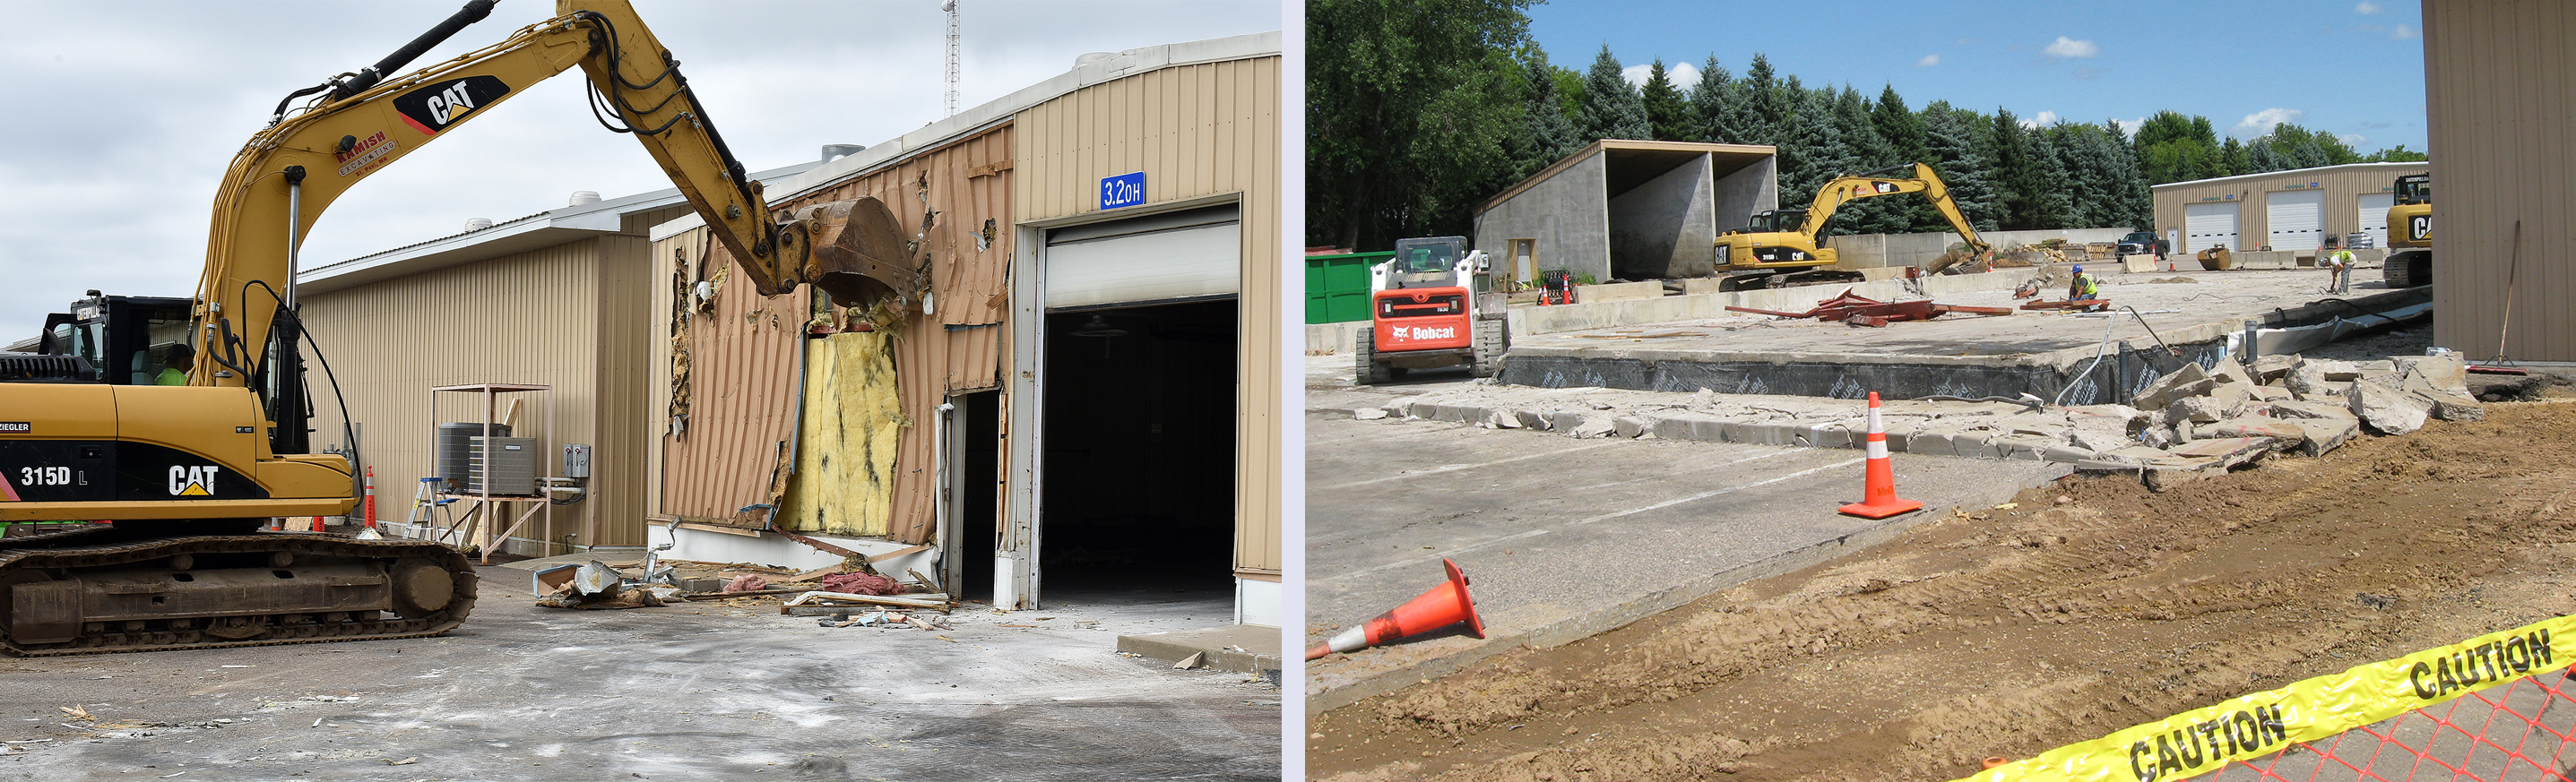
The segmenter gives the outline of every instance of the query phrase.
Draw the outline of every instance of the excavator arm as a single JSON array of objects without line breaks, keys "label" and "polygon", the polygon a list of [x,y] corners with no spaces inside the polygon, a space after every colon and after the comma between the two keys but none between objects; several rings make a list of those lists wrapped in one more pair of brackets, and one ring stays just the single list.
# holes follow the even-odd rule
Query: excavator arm
[{"label": "excavator arm", "polygon": [[[1914,163],[1836,178],[1820,189],[1799,230],[1808,237],[1816,236],[1835,212],[1844,204],[1860,199],[1900,193],[1919,192],[1935,206],[1974,251],[1981,252],[1988,248],[1948,194],[1946,186],[1926,163]],[[1912,173],[1910,178],[1881,177],[1876,175],[1901,171]]]},{"label": "excavator arm", "polygon": [[[692,92],[678,64],[624,0],[559,0],[557,17],[520,30],[505,40],[408,74],[384,76],[488,13],[493,0],[472,0],[464,9],[374,66],[295,93],[281,103],[269,127],[254,135],[233,159],[217,195],[194,319],[200,359],[190,373],[191,386],[244,386],[260,375],[273,320],[292,302],[295,249],[321,214],[348,188],[550,77],[578,64],[591,79],[593,110],[610,130],[632,134],[658,162],[761,293],[774,296],[812,282],[845,305],[857,306],[890,296],[914,310],[928,281],[889,208],[868,198],[810,207],[793,216],[772,213],[758,182],[750,178]],[[298,109],[287,105],[307,95],[320,95]]]}]

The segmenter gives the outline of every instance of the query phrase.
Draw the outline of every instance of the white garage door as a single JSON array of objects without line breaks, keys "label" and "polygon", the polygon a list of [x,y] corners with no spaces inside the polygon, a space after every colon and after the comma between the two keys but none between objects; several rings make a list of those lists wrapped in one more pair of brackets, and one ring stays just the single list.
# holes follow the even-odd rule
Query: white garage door
[{"label": "white garage door", "polygon": [[2275,250],[2317,249],[2321,247],[2324,194],[2323,190],[2305,190],[2267,193],[2267,226],[2270,246]]},{"label": "white garage door", "polygon": [[2216,203],[2195,203],[2186,205],[2185,245],[2175,250],[2196,252],[2214,247],[2225,247],[2231,250],[2242,250],[2237,241],[2237,226],[2238,204],[2231,202]]},{"label": "white garage door", "polygon": [[2387,221],[2387,212],[2394,204],[2394,193],[2376,193],[2372,194],[2361,194],[2358,199],[2358,214],[2361,231],[2370,235],[2374,242],[2373,247],[2388,248]]},{"label": "white garage door", "polygon": [[1240,294],[1240,228],[1235,207],[1226,207],[1153,215],[1050,231],[1043,266],[1043,303],[1048,310],[1212,298]]}]

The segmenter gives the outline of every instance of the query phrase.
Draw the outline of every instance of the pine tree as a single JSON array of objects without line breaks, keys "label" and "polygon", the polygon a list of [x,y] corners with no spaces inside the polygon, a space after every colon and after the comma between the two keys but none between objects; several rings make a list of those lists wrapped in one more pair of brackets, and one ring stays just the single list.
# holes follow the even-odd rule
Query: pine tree
[{"label": "pine tree", "polygon": [[1999,192],[1999,222],[2003,230],[2029,230],[2038,228],[2037,219],[2041,215],[2039,171],[2027,134],[2011,111],[1999,108],[1992,121],[1996,180]]},{"label": "pine tree", "polygon": [[[1918,113],[1922,123],[1927,160],[1922,161],[1932,166],[1948,188],[1951,199],[1976,230],[1995,231],[2000,223],[1991,161],[1977,131],[1985,126],[1984,119],[1972,111],[1955,108],[1946,102],[1935,100]],[[1936,230],[1951,230],[1945,220]]]},{"label": "pine tree", "polygon": [[2143,176],[2132,148],[2118,137],[2116,124],[2107,121],[2103,127],[2107,142],[2102,149],[2108,160],[2107,166],[2114,176],[2109,202],[2112,222],[2104,224],[2124,226],[2139,230],[2151,230],[2153,222],[2151,190],[2147,179]]},{"label": "pine tree", "polygon": [[1692,120],[1680,91],[1675,88],[1661,59],[1652,60],[1649,79],[1643,87],[1641,100],[1654,139],[1670,141],[1685,140],[1697,134],[1691,129]]},{"label": "pine tree", "polygon": [[[1923,119],[1908,108],[1890,84],[1883,86],[1881,94],[1869,110],[1872,123],[1889,151],[1885,166],[1935,162],[1929,149]],[[1947,221],[1928,199],[1918,197],[1899,201],[1902,227],[1893,230],[1909,233],[1950,231]]]},{"label": "pine tree", "polygon": [[1605,43],[1586,76],[1581,115],[1582,135],[1587,139],[1646,139],[1652,134],[1641,96],[1624,78],[1621,66]]},{"label": "pine tree", "polygon": [[1580,138],[1572,120],[1563,112],[1563,104],[1557,93],[1553,67],[1546,62],[1545,53],[1533,44],[1522,65],[1522,75],[1528,91],[1525,107],[1527,118],[1523,133],[1518,137],[1514,150],[1516,161],[1514,180],[1524,178],[1583,147],[1586,142]]},{"label": "pine tree", "polygon": [[1777,145],[1793,121],[1795,98],[1781,82],[1764,55],[1755,54],[1742,84],[1738,143]]},{"label": "pine tree", "polygon": [[1687,109],[1696,135],[1689,139],[1694,141],[1731,144],[1744,143],[1740,134],[1742,105],[1741,87],[1719,63],[1715,55],[1710,55],[1703,68],[1700,81],[1689,93]]},{"label": "pine tree", "polygon": [[2255,173],[2259,173],[2253,166],[2251,154],[2246,145],[2232,137],[2227,139],[2220,153],[2220,159],[2214,167],[2216,173],[2212,176],[2231,176]]},{"label": "pine tree", "polygon": [[[1879,172],[1876,176],[1910,176],[1910,173],[1882,172],[1902,162],[1892,146],[1880,133],[1871,112],[1871,103],[1848,84],[1835,95],[1832,118],[1852,156],[1849,166],[1836,174]],[[1881,196],[1859,202],[1853,215],[1836,217],[1846,232],[1861,234],[1905,233],[1910,227],[1912,206],[1924,203],[1920,196]]]},{"label": "pine tree", "polygon": [[2032,181],[2030,193],[2032,211],[2027,218],[2032,227],[2038,229],[2059,229],[2076,227],[2074,202],[2071,186],[2074,181],[2049,133],[2039,129],[2034,129],[2025,136],[2030,148]]}]

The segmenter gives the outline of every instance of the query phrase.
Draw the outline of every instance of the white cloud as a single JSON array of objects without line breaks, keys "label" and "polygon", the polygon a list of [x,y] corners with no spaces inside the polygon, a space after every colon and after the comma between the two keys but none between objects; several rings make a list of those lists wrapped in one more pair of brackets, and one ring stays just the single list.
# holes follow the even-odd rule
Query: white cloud
[{"label": "white cloud", "polygon": [[1914,68],[1926,68],[1935,66],[1939,64],[1941,60],[1940,54],[1929,54],[1915,62]]},{"label": "white cloud", "polygon": [[2100,47],[2091,40],[2076,40],[2065,36],[2061,36],[2044,48],[2043,52],[2049,56],[2063,59],[2072,58],[2091,58],[2100,54]]},{"label": "white cloud", "polygon": [[[1697,84],[1701,77],[1701,73],[1696,67],[1686,63],[1668,66],[1666,72],[1667,78],[1677,89],[1688,90]],[[1651,78],[1651,64],[1642,64],[1622,68],[1622,77],[1633,86],[1642,88]]]},{"label": "white cloud", "polygon": [[2401,24],[2395,26],[2392,30],[2389,37],[2393,39],[2411,39],[2416,37],[2416,31],[2412,26]]},{"label": "white cloud", "polygon": [[2036,129],[2055,125],[2060,118],[2055,112],[2048,110],[2042,110],[2028,119],[2020,120],[2019,124],[2026,128]]},{"label": "white cloud", "polygon": [[2133,119],[2121,119],[2115,118],[2110,121],[2126,136],[2133,138],[2142,126],[2145,119],[2144,115]]},{"label": "white cloud", "polygon": [[2277,125],[2289,122],[2295,122],[2304,116],[2304,112],[2300,110],[2274,107],[2247,115],[2244,119],[2230,130],[2230,135],[2240,138],[2250,139],[2269,134]]},{"label": "white cloud", "polygon": [[2367,137],[2357,134],[2342,134],[2336,137],[2348,146],[2358,147],[2367,141]]},{"label": "white cloud", "polygon": [[2374,15],[2381,12],[2384,9],[2377,3],[2365,0],[2356,5],[2354,10],[2358,13],[2365,15]]}]

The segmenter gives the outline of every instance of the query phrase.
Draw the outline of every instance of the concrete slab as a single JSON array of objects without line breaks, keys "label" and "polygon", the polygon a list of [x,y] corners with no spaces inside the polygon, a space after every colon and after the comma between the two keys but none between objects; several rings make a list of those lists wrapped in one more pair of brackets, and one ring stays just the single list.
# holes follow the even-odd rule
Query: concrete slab
[{"label": "concrete slab", "polygon": [[[444,637],[0,661],[15,697],[0,699],[0,739],[23,751],[0,758],[0,777],[12,779],[349,780],[490,779],[1056,779],[1077,768],[1085,779],[1277,779],[1280,766],[1280,692],[1266,681],[1231,672],[1190,670],[1112,652],[1111,636],[1191,627],[1231,613],[1231,595],[1049,595],[1055,611],[960,611],[949,631],[817,626],[816,617],[780,616],[770,603],[691,603],[636,610],[568,611],[533,607],[524,571],[486,567],[478,609],[460,629]],[[69,720],[65,706],[81,706],[98,721]]]},{"label": "concrete slab", "polygon": [[[2009,316],[1952,315],[1876,329],[1748,314],[1515,336],[1501,379],[1506,383],[1544,387],[1598,387],[1687,392],[1707,387],[1723,393],[1784,394],[1854,398],[1871,389],[1891,398],[2033,394],[2074,404],[2125,402],[2132,392],[2178,362],[2162,355],[2162,346],[2181,347],[2192,360],[2209,361],[2229,351],[2229,339],[2243,334],[2247,321],[2267,324],[2352,314],[2352,308],[2326,300],[2324,275],[2310,271],[2234,271],[2117,276],[2104,281],[2105,294],[2119,306],[2136,308],[2144,317],[2022,312]],[[2017,307],[2008,290],[1934,290],[1938,277],[1922,280],[1922,294],[1902,297],[1976,306]],[[2428,295],[2423,289],[2389,290],[2363,282],[2347,300],[2364,309],[2396,307]],[[1807,306],[1840,290],[1832,287],[1797,288]],[[2118,359],[2094,364],[2104,354]]]},{"label": "concrete slab", "polygon": [[1177,663],[1195,654],[1202,655],[1204,666],[1220,670],[1269,675],[1275,679],[1283,667],[1280,652],[1281,628],[1255,625],[1232,625],[1209,629],[1154,632],[1119,636],[1116,651],[1140,655],[1145,658]]}]

